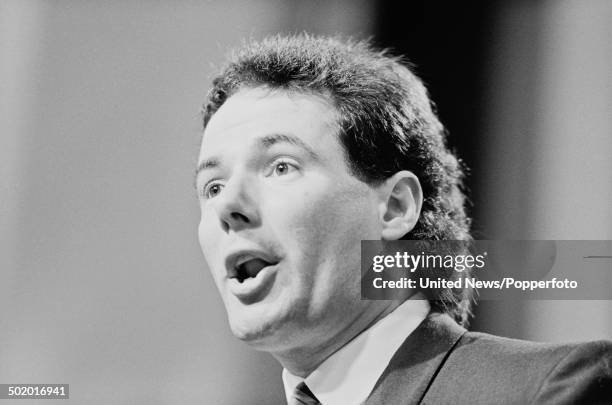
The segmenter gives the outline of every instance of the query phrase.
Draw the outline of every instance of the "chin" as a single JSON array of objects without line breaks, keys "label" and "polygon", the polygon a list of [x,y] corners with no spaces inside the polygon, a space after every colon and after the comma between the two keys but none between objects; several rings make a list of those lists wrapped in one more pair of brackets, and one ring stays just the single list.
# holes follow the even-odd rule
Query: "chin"
[{"label": "chin", "polygon": [[252,317],[237,319],[230,319],[230,327],[233,334],[236,338],[256,348],[265,348],[272,344],[278,331],[278,323],[276,323],[271,320],[265,319],[262,316]]}]

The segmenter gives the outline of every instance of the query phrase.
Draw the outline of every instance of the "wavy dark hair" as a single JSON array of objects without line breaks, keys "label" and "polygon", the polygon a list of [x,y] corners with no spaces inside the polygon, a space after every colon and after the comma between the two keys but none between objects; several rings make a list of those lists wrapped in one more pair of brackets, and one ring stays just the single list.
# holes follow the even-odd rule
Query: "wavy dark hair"
[{"label": "wavy dark hair", "polygon": [[[409,170],[417,176],[421,184],[424,197],[421,215],[415,227],[402,239],[413,240],[471,240],[469,231],[470,221],[465,211],[465,196],[462,190],[463,171],[460,162],[446,145],[446,132],[439,120],[423,83],[399,57],[392,56],[385,50],[377,50],[369,42],[333,37],[320,37],[306,34],[288,36],[276,35],[257,41],[249,41],[231,55],[226,66],[214,80],[203,107],[203,127],[230,96],[243,88],[262,87],[323,95],[332,101],[339,113],[339,136],[345,151],[348,165],[355,176],[369,185],[378,185],[400,170]],[[467,289],[446,289],[429,297],[433,309],[450,314],[459,324],[466,324],[471,311],[472,292]]]}]

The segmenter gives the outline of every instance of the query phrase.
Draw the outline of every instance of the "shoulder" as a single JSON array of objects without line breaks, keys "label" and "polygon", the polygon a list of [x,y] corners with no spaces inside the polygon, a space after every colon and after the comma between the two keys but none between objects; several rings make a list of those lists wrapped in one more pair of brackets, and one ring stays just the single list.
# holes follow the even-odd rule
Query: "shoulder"
[{"label": "shoulder", "polygon": [[505,338],[482,333],[466,332],[451,351],[428,393],[433,397],[448,396],[453,398],[456,403],[463,403],[460,399],[484,398],[483,403],[493,400],[498,403],[596,403],[601,397],[612,403],[612,341],[597,341],[584,343],[558,344],[541,343]]},{"label": "shoulder", "polygon": [[540,343],[506,338],[480,333],[468,332],[444,314],[431,313],[405,341],[396,353],[378,381],[366,404],[386,404],[539,404],[612,403],[612,341],[563,344]]},{"label": "shoulder", "polygon": [[600,403],[612,403],[612,341],[595,341],[586,343],[570,345],[567,348],[567,353],[557,361],[553,363],[547,375],[542,379],[537,392],[533,399],[533,403],[549,403],[562,404],[587,403],[591,404]]}]

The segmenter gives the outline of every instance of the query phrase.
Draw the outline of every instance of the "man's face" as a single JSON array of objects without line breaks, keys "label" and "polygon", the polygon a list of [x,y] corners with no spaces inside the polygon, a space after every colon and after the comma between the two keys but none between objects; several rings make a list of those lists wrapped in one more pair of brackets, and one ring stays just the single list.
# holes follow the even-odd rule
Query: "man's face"
[{"label": "man's face", "polygon": [[365,239],[380,239],[380,205],[377,191],[350,174],[337,133],[337,110],[325,97],[256,88],[242,90],[230,97],[211,119],[204,133],[199,160],[200,169],[197,180],[201,212],[199,240],[206,260],[226,307],[231,328],[235,335],[259,348],[288,349],[336,334],[368,310],[369,302],[360,300],[360,240]]}]

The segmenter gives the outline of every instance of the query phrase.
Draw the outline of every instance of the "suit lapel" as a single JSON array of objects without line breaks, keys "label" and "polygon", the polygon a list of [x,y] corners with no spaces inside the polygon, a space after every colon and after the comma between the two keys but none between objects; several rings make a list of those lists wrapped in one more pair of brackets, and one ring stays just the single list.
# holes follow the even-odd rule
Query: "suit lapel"
[{"label": "suit lapel", "polygon": [[398,404],[419,404],[438,371],[442,366],[451,350],[466,330],[457,324],[447,314],[431,313],[408,337],[393,356],[389,364],[377,382],[365,405]]}]

